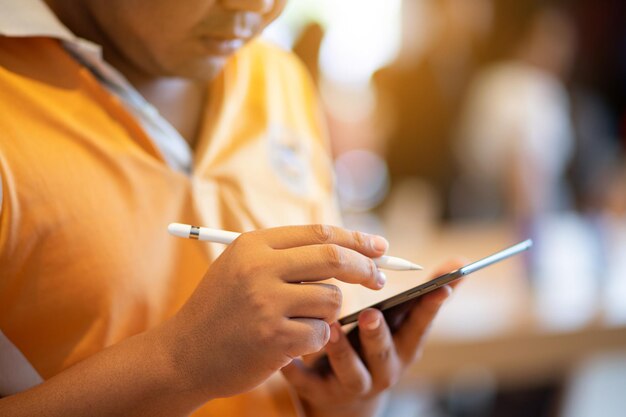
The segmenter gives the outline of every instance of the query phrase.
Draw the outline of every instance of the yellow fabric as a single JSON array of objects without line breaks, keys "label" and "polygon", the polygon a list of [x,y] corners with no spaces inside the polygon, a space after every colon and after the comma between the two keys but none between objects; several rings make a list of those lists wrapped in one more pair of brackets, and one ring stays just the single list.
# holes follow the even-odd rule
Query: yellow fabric
[{"label": "yellow fabric", "polygon": [[[151,141],[121,103],[109,93],[54,40],[43,38],[0,38],[0,173],[4,197],[0,217],[0,328],[45,379],[105,347],[154,326],[175,313],[191,293],[222,246],[169,237],[165,226],[175,221],[239,231],[289,224],[337,222],[327,152],[314,93],[304,69],[287,53],[258,41],[249,45],[229,61],[221,77],[213,83],[191,177],[169,169]],[[247,394],[210,402],[197,416],[287,416],[296,413],[280,376]]]}]

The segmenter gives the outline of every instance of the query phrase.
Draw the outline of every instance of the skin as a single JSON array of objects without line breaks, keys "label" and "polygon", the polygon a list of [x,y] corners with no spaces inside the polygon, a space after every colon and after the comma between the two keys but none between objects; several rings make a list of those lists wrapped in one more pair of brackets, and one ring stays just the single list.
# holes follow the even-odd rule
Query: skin
[{"label": "skin", "polygon": [[[357,417],[378,415],[385,399],[384,392],[396,384],[406,369],[418,360],[422,353],[424,341],[431,324],[439,309],[452,292],[453,287],[457,286],[461,281],[457,281],[451,285],[445,286],[420,298],[401,328],[392,335],[380,311],[373,309],[364,310],[359,317],[358,323],[361,343],[364,351],[364,359],[360,358],[350,345],[337,322],[332,325],[330,339],[325,351],[328,356],[334,374],[329,377],[322,377],[306,366],[304,361],[296,360],[281,371],[298,392],[308,417],[327,416]],[[464,260],[452,260],[442,265],[432,274],[433,278],[465,265]]]},{"label": "skin", "polygon": [[[79,36],[103,46],[104,59],[121,72],[134,86],[187,140],[191,145],[195,144],[202,112],[207,100],[208,82],[217,76],[227,60],[234,52],[256,36],[281,13],[287,0],[184,0],[180,1],[162,0],[46,0],[49,6],[66,26]],[[223,40],[229,40],[233,42],[230,46]]]},{"label": "skin", "polygon": [[75,416],[146,415],[184,416],[211,399],[230,396],[252,389],[297,357],[319,351],[330,339],[330,323],[335,321],[340,310],[342,297],[339,287],[322,283],[297,284],[333,277],[345,282],[364,285],[372,289],[381,289],[385,280],[371,258],[381,256],[387,250],[387,242],[382,238],[329,226],[311,225],[268,229],[243,234],[218,257],[188,301],[174,317],[159,326],[111,347],[68,369],[30,390],[0,400],[0,416]]},{"label": "skin", "polygon": [[[99,352],[30,390],[0,400],[0,415],[13,417],[37,415],[58,416],[162,415],[183,417],[213,398],[232,396],[255,387],[281,368],[299,395],[309,416],[372,416],[380,406],[384,392],[418,356],[427,327],[450,290],[444,288],[425,297],[417,304],[403,328],[392,337],[377,311],[364,311],[359,320],[366,360],[359,360],[335,322],[341,305],[341,291],[335,286],[322,283],[297,284],[331,277],[379,290],[386,280],[370,259],[384,254],[388,245],[383,238],[326,226],[313,225],[270,229],[243,234],[213,263],[191,298],[173,318],[158,326]],[[219,73],[230,54],[255,36],[280,13],[286,0],[47,0],[50,7],[73,33],[102,45],[105,59],[118,70],[194,145],[202,108],[210,98],[206,84]],[[325,347],[335,374],[323,379],[308,370],[298,357],[320,351]],[[234,37],[240,39],[228,45],[218,39]]]}]

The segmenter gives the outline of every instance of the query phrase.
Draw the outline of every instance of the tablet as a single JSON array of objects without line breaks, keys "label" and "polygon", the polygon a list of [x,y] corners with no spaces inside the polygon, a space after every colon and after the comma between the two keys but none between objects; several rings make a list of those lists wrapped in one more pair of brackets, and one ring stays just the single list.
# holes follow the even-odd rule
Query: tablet
[{"label": "tablet", "polygon": [[[386,322],[391,332],[395,333],[401,326],[404,320],[414,305],[417,298],[465,276],[527,250],[532,246],[532,241],[529,239],[507,248],[441,276],[377,303],[339,319],[340,325],[346,325],[357,321],[360,313],[367,308],[374,308],[382,311]],[[322,355],[313,363],[313,367],[320,375],[328,375],[331,371],[330,364],[326,355]],[[354,326],[347,334],[347,338],[358,354],[362,355],[358,326]]]},{"label": "tablet", "polygon": [[464,266],[456,270],[433,279],[427,282],[410,289],[339,319],[339,324],[344,325],[357,321],[359,314],[364,310],[368,308],[374,308],[383,311],[387,310],[412,300],[425,294],[435,290],[445,285],[495,263],[499,262],[512,256],[529,249],[532,245],[532,240],[529,239],[495,253],[482,259]]}]

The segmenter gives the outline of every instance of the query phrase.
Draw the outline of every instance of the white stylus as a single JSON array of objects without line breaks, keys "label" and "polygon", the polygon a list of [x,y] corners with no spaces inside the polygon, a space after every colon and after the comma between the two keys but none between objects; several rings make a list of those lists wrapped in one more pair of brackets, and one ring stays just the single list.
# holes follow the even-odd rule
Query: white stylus
[{"label": "white stylus", "polygon": [[[240,234],[239,233],[184,224],[176,223],[171,223],[168,227],[168,231],[171,235],[183,238],[226,244],[232,243]],[[408,261],[404,259],[390,256],[383,256],[373,259],[378,268],[401,271],[416,270],[423,270],[421,266]]]}]

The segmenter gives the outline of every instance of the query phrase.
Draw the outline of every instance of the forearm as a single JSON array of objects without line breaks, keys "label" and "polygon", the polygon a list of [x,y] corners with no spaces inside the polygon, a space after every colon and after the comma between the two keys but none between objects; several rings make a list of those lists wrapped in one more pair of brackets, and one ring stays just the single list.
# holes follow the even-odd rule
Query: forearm
[{"label": "forearm", "polygon": [[32,389],[0,400],[0,415],[10,417],[39,415],[44,416],[112,416],[116,415],[137,416],[149,415],[186,416],[209,398],[200,398],[199,394],[185,389],[181,386],[174,362],[169,356],[167,346],[161,341],[160,332],[156,330],[135,336],[105,350],[75,365]]}]

